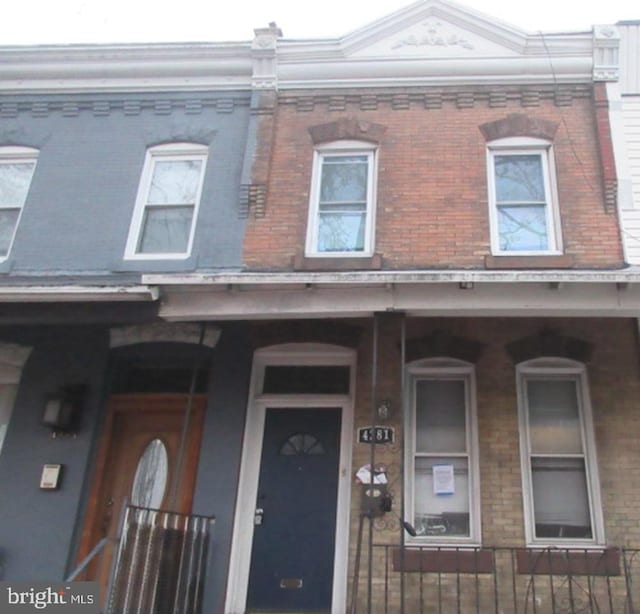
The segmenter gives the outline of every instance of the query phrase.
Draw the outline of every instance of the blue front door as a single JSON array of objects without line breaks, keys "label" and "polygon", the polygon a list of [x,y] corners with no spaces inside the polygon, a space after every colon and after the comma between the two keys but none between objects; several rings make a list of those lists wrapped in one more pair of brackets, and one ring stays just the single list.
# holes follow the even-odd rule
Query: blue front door
[{"label": "blue front door", "polygon": [[247,603],[247,611],[297,611],[329,612],[331,607],[335,542],[341,408],[311,408],[297,409],[268,408],[266,412],[264,436],[259,481]]}]

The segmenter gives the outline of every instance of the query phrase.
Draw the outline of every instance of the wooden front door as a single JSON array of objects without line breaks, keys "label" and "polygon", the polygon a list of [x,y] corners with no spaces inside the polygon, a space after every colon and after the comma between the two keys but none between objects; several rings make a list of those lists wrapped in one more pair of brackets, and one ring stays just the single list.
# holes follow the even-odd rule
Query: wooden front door
[{"label": "wooden front door", "polygon": [[[123,507],[126,502],[143,507],[159,508],[184,513],[190,512],[194,488],[206,398],[202,395],[196,395],[193,400],[189,425],[184,448],[185,452],[181,464],[178,458],[188,399],[185,394],[166,394],[146,395],[132,394],[111,396],[108,406],[108,417],[98,461],[81,544],[80,558],[86,555],[103,537],[116,538]],[[115,543],[111,539],[98,561],[89,568],[87,579],[100,580],[104,592],[107,585]]]}]

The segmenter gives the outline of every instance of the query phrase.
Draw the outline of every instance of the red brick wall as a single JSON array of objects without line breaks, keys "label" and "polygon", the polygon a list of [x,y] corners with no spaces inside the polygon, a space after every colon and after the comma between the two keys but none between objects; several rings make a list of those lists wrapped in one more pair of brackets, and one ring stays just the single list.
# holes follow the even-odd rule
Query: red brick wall
[{"label": "red brick wall", "polygon": [[274,126],[272,148],[263,139],[257,153],[256,168],[264,181],[266,165],[269,169],[265,215],[248,219],[243,262],[250,269],[289,269],[295,255],[304,251],[308,211],[313,148],[309,127],[348,118],[385,125],[379,148],[375,251],[383,255],[383,268],[484,268],[484,258],[490,251],[486,163],[486,142],[478,126],[517,113],[559,124],[554,141],[564,251],[578,268],[606,268],[623,266],[617,215],[606,211],[594,105],[589,91],[557,105],[552,96],[526,96],[521,92],[506,96],[498,106],[472,93],[470,107],[458,96],[440,96],[440,108],[432,108],[423,92],[420,102],[405,97],[400,105],[394,97],[377,91],[375,104],[363,104],[363,97],[345,95],[340,106],[329,95],[281,95],[273,117],[265,116],[261,121]]}]

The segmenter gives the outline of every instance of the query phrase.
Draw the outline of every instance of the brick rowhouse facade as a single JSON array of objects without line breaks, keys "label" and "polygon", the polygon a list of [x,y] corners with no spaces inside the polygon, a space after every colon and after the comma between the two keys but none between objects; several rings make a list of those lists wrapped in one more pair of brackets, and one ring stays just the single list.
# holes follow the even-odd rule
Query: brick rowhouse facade
[{"label": "brick rowhouse facade", "polygon": [[[247,271],[295,274],[311,294],[322,291],[313,274],[353,274],[352,283],[341,283],[337,292],[357,289],[357,272],[492,271],[617,271],[625,268],[615,198],[615,171],[602,84],[558,83],[514,86],[396,87],[285,90],[266,97],[255,110],[261,130],[251,179],[263,189],[264,200],[249,213],[242,257]],[[348,602],[354,611],[421,611],[431,603],[434,611],[515,611],[524,604],[556,612],[556,603],[573,599],[572,582],[533,587],[535,573],[526,553],[516,563],[500,548],[523,548],[531,542],[525,531],[527,494],[523,477],[517,365],[531,359],[574,360],[586,367],[597,462],[601,502],[590,502],[601,508],[604,537],[592,554],[562,555],[576,574],[581,564],[594,565],[592,556],[609,557],[607,547],[640,547],[636,508],[639,484],[633,476],[639,374],[636,323],[632,318],[593,318],[576,310],[575,317],[544,314],[563,282],[539,285],[534,302],[520,311],[505,310],[501,317],[477,317],[470,306],[467,317],[444,317],[446,307],[429,317],[428,307],[442,286],[422,286],[425,314],[387,313],[368,319],[328,319],[267,325],[271,343],[323,341],[340,344],[343,325],[358,332],[352,473],[373,459],[387,468],[394,512],[371,520],[372,533],[359,543],[362,518],[359,485],[355,484],[350,505]],[[405,366],[422,359],[462,359],[473,368],[478,445],[477,456],[480,523],[479,550],[456,550],[457,542],[407,540],[404,560],[400,556],[398,515],[412,516],[402,505],[412,459],[406,455],[412,406],[403,372],[401,348],[406,343]],[[496,255],[491,244],[487,159],[488,142],[511,138],[541,138],[553,146],[562,250],[556,255]],[[373,255],[330,258],[305,254],[311,202],[314,147],[346,140],[373,144],[378,152]],[[384,398],[395,409],[386,425],[395,428],[395,442],[374,447],[358,442],[357,430],[372,423],[372,411]],[[580,603],[611,600],[615,611],[626,599],[615,554],[611,565]],[[450,298],[452,313],[474,295],[472,288]],[[496,297],[510,294],[509,284],[486,289]],[[581,540],[561,544],[581,549]],[[460,348],[474,346],[473,358]],[[601,589],[609,581],[612,597]],[[575,353],[572,343],[587,349]],[[389,294],[398,289],[391,280]],[[366,303],[365,281],[361,300]],[[454,554],[447,560],[447,545]]]},{"label": "brick rowhouse facade", "polygon": [[[558,261],[551,258],[516,262],[517,268],[562,268],[607,269],[623,267],[617,213],[605,205],[602,166],[598,146],[594,92],[590,87],[522,88],[495,90],[485,89],[350,91],[332,94],[320,91],[281,93],[269,113],[263,116],[254,176],[257,184],[266,181],[267,196],[263,209],[249,218],[244,246],[244,263],[250,270],[288,270],[304,267],[301,262],[307,228],[314,142],[311,130],[326,125],[344,125],[340,136],[329,130],[323,141],[360,138],[374,141],[379,148],[375,251],[382,258],[369,266],[387,269],[480,269],[491,265],[487,182],[486,139],[480,128],[485,124],[511,118],[551,122],[557,129],[552,139],[557,171],[558,197],[565,259]],[[513,121],[511,129],[500,136],[530,136],[526,128]],[[378,128],[374,137],[366,128],[372,124]],[[343,266],[324,261],[326,269]]]}]

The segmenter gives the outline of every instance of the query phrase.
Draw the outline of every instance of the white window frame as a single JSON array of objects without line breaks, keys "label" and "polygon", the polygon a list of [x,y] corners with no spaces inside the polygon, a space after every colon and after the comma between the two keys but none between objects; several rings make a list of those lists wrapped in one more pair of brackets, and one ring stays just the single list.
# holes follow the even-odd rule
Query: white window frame
[{"label": "white window frame", "polygon": [[[315,148],[313,156],[313,164],[305,255],[309,257],[340,257],[365,257],[372,256],[374,251],[377,171],[377,147],[374,143],[352,140],[343,140],[320,145]],[[363,251],[318,251],[319,210],[320,186],[321,185],[323,162],[325,158],[333,155],[351,155],[366,156],[368,161],[367,176],[366,214]]]},{"label": "white window frame", "polygon": [[[125,250],[125,259],[134,260],[154,260],[187,259],[191,254],[206,169],[209,147],[194,143],[172,143],[156,146],[148,149],[146,154]],[[138,245],[141,237],[144,215],[148,205],[147,202],[156,162],[163,161],[186,161],[202,160],[202,168],[193,209],[193,213],[187,246],[185,252],[142,253],[138,251]]]},{"label": "white window frame", "polygon": [[[543,547],[551,546],[598,547],[605,544],[604,526],[592,412],[586,368],[582,363],[564,358],[539,358],[516,365],[518,403],[521,467],[523,486],[523,501],[525,520],[525,538],[528,546]],[[552,379],[576,382],[576,387],[583,451],[587,488],[590,518],[592,530],[592,538],[537,538],[535,534],[535,519],[534,510],[528,413],[527,380],[545,380]],[[562,457],[562,454],[553,454],[552,457]]]},{"label": "white window frame", "polygon": [[8,247],[6,255],[0,257],[0,262],[6,261],[10,256],[20,222],[29,192],[32,184],[39,153],[37,149],[21,146],[2,146],[0,149],[0,164],[7,164],[29,162],[33,162],[34,166],[27,192],[25,195],[25,202],[19,206],[5,205],[0,204],[0,210],[12,210],[19,209],[18,216],[16,220]]},{"label": "white window frame", "polygon": [[[461,546],[481,546],[481,504],[480,481],[475,368],[473,364],[463,361],[445,357],[418,360],[407,365],[407,397],[408,406],[405,412],[405,502],[406,518],[413,526],[415,522],[415,488],[414,465],[416,454],[416,383],[422,380],[462,380],[465,385],[466,409],[466,438],[468,466],[469,526],[469,536],[428,536],[406,537],[407,543],[419,545],[427,544]],[[461,454],[456,453],[449,455],[453,458],[461,458]],[[448,454],[434,454],[432,456],[442,457]]]},{"label": "white window frame", "polygon": [[[563,253],[555,164],[552,144],[546,140],[534,138],[511,137],[493,141],[488,144],[487,153],[487,167],[491,244],[492,254],[497,255],[525,256],[532,255],[559,255]],[[546,220],[548,240],[548,250],[502,250],[500,246],[498,205],[496,193],[495,170],[495,156],[507,156],[509,155],[539,155],[541,159],[545,194],[546,210]]]}]

